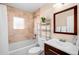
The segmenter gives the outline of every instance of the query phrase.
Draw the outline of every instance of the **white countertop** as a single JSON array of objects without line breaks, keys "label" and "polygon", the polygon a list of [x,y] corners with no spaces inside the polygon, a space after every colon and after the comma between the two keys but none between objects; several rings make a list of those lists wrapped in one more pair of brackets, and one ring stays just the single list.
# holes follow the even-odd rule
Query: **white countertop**
[{"label": "white countertop", "polygon": [[78,48],[76,46],[69,42],[62,42],[57,39],[52,39],[50,40],[45,42],[45,43],[58,49],[72,55],[78,55]]}]

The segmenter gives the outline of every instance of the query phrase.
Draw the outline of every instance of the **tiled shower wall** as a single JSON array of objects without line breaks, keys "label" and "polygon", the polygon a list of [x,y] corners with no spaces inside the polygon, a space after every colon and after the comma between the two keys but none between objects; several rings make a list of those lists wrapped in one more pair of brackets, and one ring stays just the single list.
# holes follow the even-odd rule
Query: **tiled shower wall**
[{"label": "tiled shower wall", "polygon": [[[34,34],[34,25],[33,14],[29,12],[20,10],[19,9],[8,6],[7,8],[8,14],[7,12],[8,16],[7,14],[8,18],[8,29],[9,33],[8,31],[9,35],[9,43],[11,43],[25,40],[30,39],[32,39]],[[13,29],[13,17],[16,17],[14,16],[19,17],[25,18],[24,19],[25,25],[24,23],[25,26],[24,27],[26,28],[22,29]]]}]

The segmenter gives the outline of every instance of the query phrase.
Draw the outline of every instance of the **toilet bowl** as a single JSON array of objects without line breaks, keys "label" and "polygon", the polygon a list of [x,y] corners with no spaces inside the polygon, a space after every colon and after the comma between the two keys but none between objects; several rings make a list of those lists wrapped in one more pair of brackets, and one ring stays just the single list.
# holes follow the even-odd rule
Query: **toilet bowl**
[{"label": "toilet bowl", "polygon": [[44,50],[44,42],[47,40],[44,38],[39,38],[38,41],[39,47],[34,47],[29,49],[28,54],[33,55],[37,55],[41,54]]},{"label": "toilet bowl", "polygon": [[34,55],[38,55],[42,53],[42,51],[40,47],[35,47],[31,48],[28,52],[30,53],[28,54]]}]

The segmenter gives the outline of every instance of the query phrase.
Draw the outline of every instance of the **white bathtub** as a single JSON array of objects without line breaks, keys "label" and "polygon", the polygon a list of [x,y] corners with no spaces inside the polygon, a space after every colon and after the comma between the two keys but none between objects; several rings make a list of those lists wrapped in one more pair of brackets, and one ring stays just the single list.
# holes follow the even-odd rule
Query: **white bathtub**
[{"label": "white bathtub", "polygon": [[26,40],[14,43],[10,44],[9,49],[9,54],[12,55],[28,55],[28,50],[33,47],[37,45],[37,41],[32,39],[28,39],[30,40]]}]

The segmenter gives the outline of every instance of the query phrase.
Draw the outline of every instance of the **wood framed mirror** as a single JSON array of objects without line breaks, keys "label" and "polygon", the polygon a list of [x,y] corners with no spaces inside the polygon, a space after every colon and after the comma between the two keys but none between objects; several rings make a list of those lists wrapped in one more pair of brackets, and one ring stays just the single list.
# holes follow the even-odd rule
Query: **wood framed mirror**
[{"label": "wood framed mirror", "polygon": [[77,6],[73,6],[73,7],[66,9],[56,13],[54,13],[54,33],[64,34],[77,35]]}]

